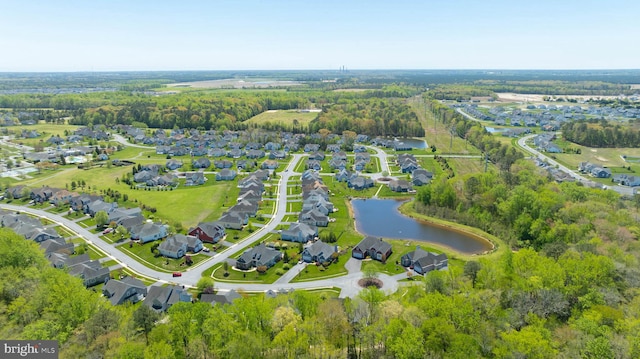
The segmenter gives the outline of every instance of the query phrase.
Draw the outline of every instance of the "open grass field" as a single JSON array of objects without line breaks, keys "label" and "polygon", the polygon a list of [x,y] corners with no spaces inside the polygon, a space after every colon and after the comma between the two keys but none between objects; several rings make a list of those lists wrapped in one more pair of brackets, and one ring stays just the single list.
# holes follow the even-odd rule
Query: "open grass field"
[{"label": "open grass field", "polygon": [[319,112],[300,112],[296,110],[268,110],[245,121],[247,123],[263,124],[267,122],[284,124],[289,125],[293,125],[295,119],[301,127],[306,127],[309,122],[313,120],[318,116]]},{"label": "open grass field", "polygon": [[435,145],[436,147],[436,154],[456,153],[463,154],[477,154],[478,150],[474,146],[465,143],[466,141],[456,136],[451,137],[449,129],[440,122],[436,122],[435,118],[426,109],[422,98],[415,97],[408,100],[408,104],[413,108],[425,130],[425,139],[430,146]]}]

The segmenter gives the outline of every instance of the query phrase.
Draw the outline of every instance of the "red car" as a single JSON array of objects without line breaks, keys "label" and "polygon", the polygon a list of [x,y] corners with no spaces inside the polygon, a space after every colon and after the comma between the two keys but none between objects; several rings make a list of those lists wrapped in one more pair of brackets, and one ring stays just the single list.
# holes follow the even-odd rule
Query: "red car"
[{"label": "red car", "polygon": [[182,275],[182,273],[180,272],[173,272],[173,277],[181,277]]}]

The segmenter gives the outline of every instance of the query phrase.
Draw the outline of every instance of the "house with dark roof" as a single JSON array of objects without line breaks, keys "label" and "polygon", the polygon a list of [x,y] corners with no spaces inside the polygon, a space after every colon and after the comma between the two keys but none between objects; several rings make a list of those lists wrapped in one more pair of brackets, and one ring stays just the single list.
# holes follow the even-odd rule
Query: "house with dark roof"
[{"label": "house with dark roof", "polygon": [[147,293],[147,288],[142,281],[132,277],[126,277],[121,280],[113,279],[109,280],[104,286],[102,290],[103,295],[110,301],[112,305],[119,305],[127,302],[136,303],[144,299]]},{"label": "house with dark roof", "polygon": [[135,240],[139,240],[141,243],[145,243],[161,239],[167,235],[167,230],[166,226],[161,223],[144,222],[144,223],[139,224],[132,227],[129,229],[131,239]]},{"label": "house with dark roof", "polygon": [[97,260],[89,260],[88,256],[87,254],[86,260],[83,259],[80,263],[65,265],[69,268],[68,273],[83,280],[84,287],[89,287],[105,283],[110,279],[110,272],[108,267],[102,267],[102,264]]},{"label": "house with dark roof", "polygon": [[199,239],[203,242],[210,243],[217,243],[225,237],[226,233],[224,226],[218,222],[200,222],[196,227],[189,230],[188,234],[195,237]]},{"label": "house with dark roof", "polygon": [[75,248],[73,243],[68,243],[61,237],[53,238],[47,239],[39,243],[41,249],[44,251],[45,255],[48,255],[52,253],[68,254],[69,256],[75,252]]},{"label": "house with dark roof", "polygon": [[338,252],[337,247],[323,242],[319,240],[308,246],[304,249],[302,253],[302,260],[308,263],[314,263],[312,262],[322,263],[327,262],[331,260],[333,254]]},{"label": "house with dark roof", "polygon": [[439,254],[428,252],[417,246],[416,250],[406,254],[401,257],[401,265],[414,270],[417,274],[425,274],[430,271],[445,268],[448,264],[448,260],[446,254]]},{"label": "house with dark roof", "polygon": [[188,293],[186,289],[180,286],[173,285],[169,286],[156,286],[154,285],[149,288],[146,296],[142,304],[158,312],[166,312],[173,304],[180,302],[192,302],[192,296]]},{"label": "house with dark roof", "polygon": [[391,245],[379,238],[367,236],[355,246],[352,250],[352,257],[359,259],[364,259],[367,257],[383,262],[391,255],[392,251]]},{"label": "house with dark roof", "polygon": [[236,268],[243,270],[247,270],[255,267],[266,266],[268,269],[281,260],[283,255],[280,251],[267,247],[263,242],[257,246],[245,251],[236,261]]},{"label": "house with dark roof", "polygon": [[219,291],[215,294],[204,293],[200,296],[200,302],[210,303],[212,305],[218,304],[223,305],[229,304],[230,305],[237,299],[243,297],[233,289],[225,292]]},{"label": "house with dark roof", "polygon": [[318,227],[304,223],[295,223],[290,223],[289,229],[281,231],[281,239],[284,240],[304,243],[312,240],[318,236]]}]

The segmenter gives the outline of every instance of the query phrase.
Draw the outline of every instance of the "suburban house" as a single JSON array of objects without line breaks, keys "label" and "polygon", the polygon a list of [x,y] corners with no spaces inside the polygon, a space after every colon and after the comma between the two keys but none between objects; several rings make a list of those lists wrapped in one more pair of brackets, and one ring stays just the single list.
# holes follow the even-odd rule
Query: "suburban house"
[{"label": "suburban house", "polygon": [[249,218],[248,214],[232,211],[227,211],[216,221],[227,229],[236,229],[240,230],[245,225],[248,223],[248,218]]},{"label": "suburban house", "polygon": [[193,161],[192,166],[195,168],[200,168],[205,169],[210,167],[211,165],[211,163],[209,159],[207,158],[201,157],[203,158],[198,158],[197,160]]},{"label": "suburban house", "polygon": [[391,255],[392,251],[391,245],[379,238],[367,236],[355,246],[352,250],[352,257],[359,259],[364,259],[367,257],[383,262]]},{"label": "suburban house", "polygon": [[318,227],[304,223],[291,223],[289,229],[281,231],[281,239],[284,240],[304,243],[312,240],[318,236]]},{"label": "suburban house", "polygon": [[192,296],[188,293],[186,289],[181,286],[171,285],[173,286],[154,286],[156,285],[150,287],[146,296],[143,302],[143,305],[147,306],[157,312],[165,312],[174,304],[180,302],[192,302]]},{"label": "suburban house", "polygon": [[362,190],[373,187],[374,186],[374,182],[371,178],[360,176],[356,176],[358,177],[352,177],[348,182],[348,187],[357,190]]},{"label": "suburban house", "polygon": [[243,270],[247,270],[253,267],[265,266],[269,268],[281,260],[283,255],[280,251],[268,247],[263,243],[246,251],[236,260],[236,268]]},{"label": "suburban house", "polygon": [[304,249],[302,253],[302,260],[308,263],[322,263],[327,262],[331,260],[333,254],[338,252],[337,247],[323,242],[319,240],[308,246]]},{"label": "suburban house", "polygon": [[353,176],[353,174],[347,170],[346,169],[342,169],[338,171],[338,172],[334,177],[335,180],[339,182],[346,182],[350,180]]},{"label": "suburban house", "polygon": [[202,241],[196,237],[188,235],[176,234],[166,238],[158,247],[160,254],[164,256],[177,259],[183,257],[188,252],[196,253],[202,250],[203,246]]},{"label": "suburban house", "polygon": [[200,298],[200,302],[204,302],[209,303],[212,305],[216,304],[223,305],[228,304],[232,304],[234,300],[243,297],[233,289],[224,293],[220,291],[216,294],[203,293]]},{"label": "suburban house", "polygon": [[188,233],[191,236],[193,236],[199,239],[203,242],[210,243],[217,243],[225,237],[226,233],[224,226],[218,222],[202,222],[197,225],[197,227],[190,229]]},{"label": "suburban house", "polygon": [[166,168],[170,170],[175,170],[179,168],[183,165],[181,161],[173,160],[175,159],[171,159],[166,162]]},{"label": "suburban house", "polygon": [[236,171],[226,168],[216,173],[216,180],[219,181],[229,181],[234,180],[237,174]]},{"label": "suburban house", "polygon": [[329,217],[323,214],[316,209],[311,209],[313,210],[304,211],[299,214],[299,218],[298,222],[320,227],[327,227],[329,222]]},{"label": "suburban house", "polygon": [[408,192],[412,190],[412,186],[411,185],[408,181],[399,179],[400,180],[391,180],[389,183],[389,187],[392,191],[397,192]]},{"label": "suburban house", "polygon": [[266,160],[262,163],[261,168],[262,169],[273,169],[271,170],[278,168],[279,164],[277,161],[273,160]]},{"label": "suburban house", "polygon": [[45,255],[52,254],[50,253],[72,254],[76,251],[73,243],[68,243],[61,237],[56,238],[51,238],[40,242],[40,248],[44,251]]},{"label": "suburban house", "polygon": [[306,166],[307,169],[320,170],[321,170],[321,163],[317,160],[311,160],[311,159],[307,161]]},{"label": "suburban house", "polygon": [[108,298],[112,305],[119,305],[128,302],[136,303],[142,300],[147,295],[147,289],[143,282],[133,277],[126,277],[121,280],[111,279],[105,284],[102,290],[103,295]]},{"label": "suburban house", "polygon": [[430,271],[447,267],[448,261],[446,254],[437,254],[428,252],[417,246],[416,250],[406,254],[401,257],[401,265],[405,267],[413,269],[417,274],[425,274]]},{"label": "suburban house", "polygon": [[227,169],[233,167],[233,162],[232,162],[228,160],[217,160],[215,161],[214,162],[214,167],[218,169]]},{"label": "suburban house", "polygon": [[141,243],[145,243],[163,238],[167,235],[167,231],[166,226],[161,223],[144,222],[144,223],[133,226],[129,230],[131,239],[135,240],[139,240]]},{"label": "suburban house", "polygon": [[188,172],[186,173],[185,174],[185,186],[189,186],[202,185],[207,180],[202,172]]}]

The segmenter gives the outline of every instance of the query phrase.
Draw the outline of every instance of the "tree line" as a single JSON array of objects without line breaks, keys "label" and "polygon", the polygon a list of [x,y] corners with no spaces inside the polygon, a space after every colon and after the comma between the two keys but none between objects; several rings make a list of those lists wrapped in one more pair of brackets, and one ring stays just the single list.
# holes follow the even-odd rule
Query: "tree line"
[{"label": "tree line", "polygon": [[561,128],[563,137],[568,141],[576,143],[587,147],[604,148],[617,148],[628,147],[633,148],[640,147],[640,131],[630,126],[622,126],[619,124],[613,124],[605,120],[593,120],[589,121],[582,120],[564,123]]}]

